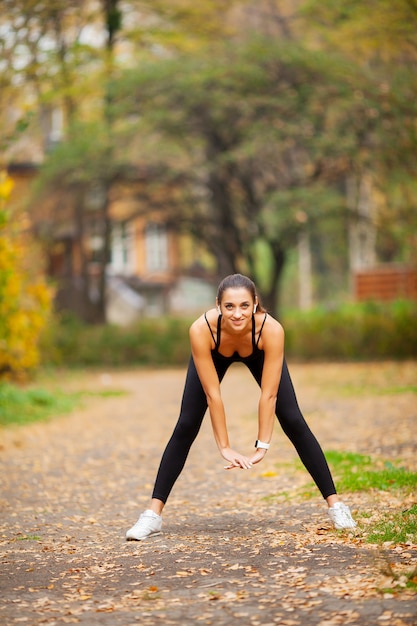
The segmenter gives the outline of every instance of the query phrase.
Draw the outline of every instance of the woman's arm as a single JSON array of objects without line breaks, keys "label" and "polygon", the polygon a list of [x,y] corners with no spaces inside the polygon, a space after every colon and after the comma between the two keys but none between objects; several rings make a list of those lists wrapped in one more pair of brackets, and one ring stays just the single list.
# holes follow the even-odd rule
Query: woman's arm
[{"label": "woman's arm", "polygon": [[220,384],[211,353],[211,344],[212,340],[204,318],[200,318],[192,324],[190,331],[190,338],[192,354],[199,378],[206,395],[213,431],[214,437],[220,453],[224,459],[230,463],[231,467],[238,467],[245,469],[252,467],[249,459],[233,450],[230,446],[227,429],[225,412],[220,390]]},{"label": "woman's arm", "polygon": [[[282,327],[275,319],[268,317],[263,330],[261,338],[262,342],[261,346],[264,351],[264,363],[261,382],[261,393],[258,408],[258,435],[257,439],[264,443],[269,444],[271,440],[275,421],[275,413],[278,389],[281,376],[284,351],[284,332]],[[252,463],[256,463],[263,459],[267,450],[259,448],[251,458]]]}]

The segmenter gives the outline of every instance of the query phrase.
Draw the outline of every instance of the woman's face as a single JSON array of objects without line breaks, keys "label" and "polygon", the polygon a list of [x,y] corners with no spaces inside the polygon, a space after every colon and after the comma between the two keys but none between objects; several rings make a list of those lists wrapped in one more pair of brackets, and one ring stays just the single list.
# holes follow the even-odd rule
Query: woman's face
[{"label": "woman's face", "polygon": [[252,316],[254,312],[254,308],[257,303],[253,298],[249,290],[243,287],[237,288],[228,288],[223,293],[221,301],[217,303],[224,320],[228,325],[232,329],[240,331],[246,329],[247,325],[251,322]]}]

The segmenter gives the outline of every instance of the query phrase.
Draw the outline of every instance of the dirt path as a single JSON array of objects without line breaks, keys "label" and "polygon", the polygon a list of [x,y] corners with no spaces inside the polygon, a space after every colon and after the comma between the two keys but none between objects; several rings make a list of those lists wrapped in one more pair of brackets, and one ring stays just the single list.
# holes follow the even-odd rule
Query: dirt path
[{"label": "dirt path", "polygon": [[[367,520],[387,509],[397,512],[411,504],[385,493],[345,494],[345,499],[356,513],[360,528],[354,533],[338,533],[332,530],[320,495],[305,501],[298,488],[310,481],[305,472],[294,468],[295,453],[277,425],[265,463],[247,472],[224,472],[207,419],[166,508],[163,534],[145,542],[125,542],[124,533],[147,504],[161,454],[177,416],[184,378],[183,370],[89,373],[64,380],[67,388],[91,390],[105,389],[126,390],[125,396],[89,400],[85,408],[51,422],[0,431],[1,567],[0,625],[76,624],[122,626],[194,623],[224,625],[332,626],[337,624],[410,626],[417,624],[417,598],[408,591],[394,596],[377,591],[389,582],[383,575],[384,564],[410,570],[417,565],[416,545],[385,546],[382,552],[365,542]],[[292,366],[291,370],[302,409],[325,450],[349,450],[401,461],[410,469],[417,469],[415,431],[417,410],[416,394],[397,390],[417,383],[417,363],[393,364]],[[222,384],[233,446],[250,451],[256,436],[257,389],[246,370],[235,366]]]}]

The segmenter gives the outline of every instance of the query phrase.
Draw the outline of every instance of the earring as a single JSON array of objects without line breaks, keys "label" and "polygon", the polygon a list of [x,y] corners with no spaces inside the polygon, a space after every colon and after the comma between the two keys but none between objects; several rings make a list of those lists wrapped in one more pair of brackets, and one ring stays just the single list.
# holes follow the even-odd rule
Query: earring
[{"label": "earring", "polygon": [[221,311],[220,306],[217,306],[217,310],[219,315],[221,314]]},{"label": "earring", "polygon": [[257,304],[254,305],[253,313],[255,314],[257,309]]}]

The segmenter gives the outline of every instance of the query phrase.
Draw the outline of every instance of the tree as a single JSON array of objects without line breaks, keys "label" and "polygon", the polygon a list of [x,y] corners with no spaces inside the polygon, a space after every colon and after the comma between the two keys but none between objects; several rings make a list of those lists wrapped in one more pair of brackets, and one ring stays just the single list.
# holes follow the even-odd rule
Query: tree
[{"label": "tree", "polygon": [[[140,115],[138,133],[148,132],[153,138],[146,160],[165,166],[166,179],[176,179],[183,192],[173,205],[172,219],[205,243],[217,260],[219,275],[241,270],[247,271],[262,284],[265,300],[271,311],[276,310],[279,282],[288,252],[297,245],[299,234],[306,226],[344,208],[345,202],[338,186],[352,165],[369,160],[380,118],[374,108],[380,98],[379,87],[352,66],[288,43],[283,46],[272,45],[269,40],[256,40],[248,45],[223,48],[222,54],[160,62],[130,73],[121,88],[127,96],[129,112]],[[259,262],[259,243],[263,250],[263,263]]]},{"label": "tree", "polygon": [[[104,320],[105,304],[105,268],[109,255],[111,222],[109,214],[110,190],[113,182],[134,168],[119,156],[114,122],[120,123],[112,113],[112,94],[110,86],[113,77],[125,58],[126,43],[137,44],[143,56],[155,50],[157,55],[169,55],[180,49],[194,50],[226,32],[219,0],[202,0],[197,11],[194,3],[187,0],[175,3],[166,1],[134,0],[123,4],[123,10],[130,25],[123,28],[122,3],[118,0],[80,1],[65,2],[61,0],[34,2],[30,0],[4,1],[5,9],[2,19],[11,34],[0,41],[7,53],[7,78],[9,90],[18,81],[41,112],[40,121],[45,119],[45,113],[54,110],[62,113],[62,125],[58,138],[61,144],[57,147],[49,129],[45,127],[47,157],[40,181],[45,185],[44,191],[60,198],[71,196],[72,216],[62,212],[59,200],[48,215],[40,218],[37,230],[47,225],[49,235],[62,228],[62,222],[71,221],[74,239],[81,261],[81,308],[86,319],[99,322]],[[92,255],[86,241],[93,234],[95,243],[101,242]],[[98,271],[98,280],[88,271],[92,260]],[[121,37],[125,45],[122,56],[118,54]],[[128,57],[132,60],[136,55],[131,45]],[[91,212],[91,197],[96,210]],[[91,300],[92,290],[96,296]]]},{"label": "tree", "polygon": [[323,46],[335,50],[342,50],[356,60],[374,65],[379,64],[389,64],[393,62],[408,63],[417,61],[417,44],[416,40],[417,6],[414,0],[341,0],[335,4],[332,0],[306,0],[302,12],[309,24],[311,34],[320,33]]},{"label": "tree", "polygon": [[68,2],[60,0],[34,2],[30,0],[3,0],[2,5],[0,45],[3,53],[3,84],[7,98],[3,105],[8,113],[12,109],[23,111],[29,109],[37,114],[30,128],[33,140],[38,134],[44,142],[43,148],[48,150],[49,142],[55,139],[50,132],[50,116],[54,112],[62,112],[62,132],[65,125],[73,121],[87,99],[94,96],[94,84],[91,80],[91,72],[83,71],[94,66],[99,55],[99,50],[93,39],[88,40],[87,32],[97,20],[97,8],[92,1],[72,0]]},{"label": "tree", "polygon": [[381,148],[385,158],[378,158],[367,164],[365,170],[353,172],[359,189],[361,180],[372,178],[372,200],[376,207],[373,225],[377,232],[376,250],[381,261],[398,261],[416,264],[416,247],[417,213],[414,199],[415,193],[417,160],[416,155],[417,83],[415,79],[417,56],[416,28],[417,24],[417,4],[412,0],[345,0],[335,3],[330,0],[309,0],[304,3],[303,13],[308,23],[310,35],[317,47],[317,33],[320,37],[320,46],[331,53],[341,52],[355,63],[367,67],[380,83],[384,100],[385,114],[384,127],[380,137],[382,141]]},{"label": "tree", "polygon": [[[386,172],[401,166],[412,169],[415,150],[415,94],[406,71],[389,78],[372,62],[360,71],[350,57],[344,63],[334,53],[335,43],[328,44],[323,55],[287,40],[300,38],[302,22],[292,8],[300,3],[281,0],[233,1],[225,14],[221,0],[145,0],[86,2],[6,0],[6,19],[14,25],[15,38],[2,41],[8,52],[9,65],[25,84],[32,85],[42,107],[63,103],[66,124],[65,141],[47,162],[44,177],[57,193],[63,185],[74,201],[72,220],[82,258],[86,303],[89,291],[87,265],[91,257],[82,242],[91,227],[96,228],[103,245],[95,254],[101,267],[99,297],[91,316],[101,321],[104,309],[104,267],[108,256],[110,221],[108,210],[111,187],[117,179],[136,177],[138,168],[147,169],[149,184],[140,197],[166,213],[176,227],[185,229],[206,244],[217,260],[219,274],[242,269],[252,274],[263,287],[269,308],[275,310],[279,281],[286,257],[305,230],[326,230],[327,216],[341,215],[347,202],[342,187],[348,175],[373,175],[383,188]],[[238,9],[252,10],[247,25],[268,12],[261,25],[267,38],[249,45]],[[317,47],[316,31],[306,25],[302,40]],[[139,68],[119,82],[122,67],[135,61]],[[333,14],[341,30],[349,7],[343,1],[343,14]],[[26,61],[20,69],[15,61],[22,40]],[[318,15],[331,15],[332,5],[326,1]],[[354,2],[348,17],[361,14],[360,3]],[[12,70],[6,75],[10,89],[16,85]],[[272,40],[276,33],[287,41],[280,47]],[[91,197],[97,205],[94,219],[88,205]],[[84,36],[88,28],[97,34],[93,42]],[[52,217],[59,224],[59,203]],[[240,41],[239,46],[226,45],[228,41]],[[395,0],[395,8],[407,0]]]},{"label": "tree", "polygon": [[[114,48],[117,34],[121,26],[121,15],[119,7],[119,0],[102,0],[106,28],[105,55],[102,108],[98,120],[92,123],[81,122],[74,120],[69,125],[70,139],[57,147],[44,166],[39,182],[47,193],[59,190],[63,193],[67,192],[72,198],[70,211],[81,265],[80,307],[79,312],[86,321],[100,323],[105,322],[106,300],[106,267],[110,253],[111,222],[109,212],[111,187],[119,171],[119,164],[115,161],[114,150],[113,118],[111,114],[111,94],[109,86],[114,72]],[[53,210],[50,225],[52,232],[60,220]],[[88,239],[97,243],[92,256],[87,245]],[[90,270],[93,261],[96,269],[94,276]],[[74,293],[72,289],[72,281],[70,276],[70,292]]]},{"label": "tree", "polygon": [[[39,111],[39,119],[43,128],[43,145],[52,163],[42,180],[48,180],[48,189],[58,196],[61,185],[63,194],[70,193],[73,197],[74,212],[72,218],[76,239],[74,243],[80,251],[84,284],[81,293],[85,315],[89,320],[104,321],[105,267],[109,253],[110,230],[108,184],[106,163],[112,161],[111,120],[109,113],[109,84],[112,78],[114,47],[121,20],[118,0],[102,0],[101,6],[96,3],[77,0],[34,3],[30,0],[11,1],[5,0],[7,12],[2,16],[11,34],[3,37],[2,43],[8,50],[8,88],[17,83],[22,84],[27,97]],[[86,205],[86,199],[98,186],[101,192],[94,197],[102,202],[95,212],[94,220],[103,245],[96,255],[96,267],[100,267],[95,298],[91,303],[91,282],[87,267],[89,260],[86,255],[84,239],[91,219],[91,212]],[[82,174],[77,181],[77,173],[91,154],[90,146],[83,142],[84,149],[80,155],[79,127],[87,120],[104,134],[104,141],[97,142],[95,137],[90,137],[96,155],[98,143],[102,151],[99,161],[104,166],[101,173],[84,167],[91,175],[90,181]],[[56,164],[54,150],[58,142],[65,142],[66,137],[70,143],[74,140],[75,145],[64,160],[64,164],[54,182],[52,176]],[[46,119],[45,113],[54,111],[62,121],[58,129],[54,129]],[[49,216],[59,229],[61,221],[57,207]],[[101,26],[101,35],[95,40],[90,30]]]}]

